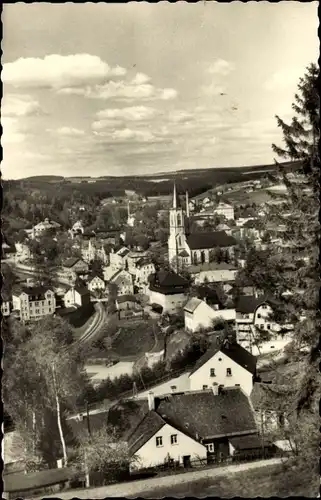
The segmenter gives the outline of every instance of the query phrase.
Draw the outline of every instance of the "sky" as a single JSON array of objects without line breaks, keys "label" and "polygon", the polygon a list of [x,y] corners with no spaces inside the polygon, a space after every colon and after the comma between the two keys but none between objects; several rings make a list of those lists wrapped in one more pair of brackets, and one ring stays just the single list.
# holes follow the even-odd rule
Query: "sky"
[{"label": "sky", "polygon": [[281,143],[283,137],[276,125],[275,114],[287,120],[292,116],[291,105],[298,82],[308,64],[317,61],[319,51],[317,2],[302,2],[282,1],[278,3],[259,2],[219,4],[214,2],[178,3],[77,4],[21,3],[3,5],[2,65],[3,97],[1,109],[3,160],[1,167],[3,178],[21,178],[36,175],[91,176],[116,175],[140,175],[186,169],[257,165],[274,162],[271,143]]}]

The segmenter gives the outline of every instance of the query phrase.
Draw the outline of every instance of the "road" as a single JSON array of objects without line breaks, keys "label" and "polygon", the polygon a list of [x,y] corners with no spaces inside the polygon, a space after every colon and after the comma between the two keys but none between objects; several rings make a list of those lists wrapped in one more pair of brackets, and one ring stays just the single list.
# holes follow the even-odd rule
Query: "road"
[{"label": "road", "polygon": [[72,490],[63,492],[59,492],[59,498],[64,499],[70,499],[74,498],[85,499],[91,498],[100,499],[108,497],[132,497],[143,496],[148,499],[148,491],[153,491],[160,487],[171,487],[180,484],[186,484],[186,489],[188,492],[188,483],[201,479],[229,475],[234,473],[268,466],[281,464],[284,459],[280,458],[273,458],[275,459],[262,460],[254,462],[229,465],[228,466],[199,470],[173,475],[166,476],[115,484],[107,486],[87,489]]}]

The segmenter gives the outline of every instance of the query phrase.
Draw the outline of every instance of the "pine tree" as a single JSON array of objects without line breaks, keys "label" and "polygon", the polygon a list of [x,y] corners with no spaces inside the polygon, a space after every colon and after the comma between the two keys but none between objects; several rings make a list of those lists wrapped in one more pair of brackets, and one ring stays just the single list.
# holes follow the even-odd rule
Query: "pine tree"
[{"label": "pine tree", "polygon": [[[280,158],[296,163],[297,169],[292,175],[276,162],[281,176],[287,188],[288,196],[281,210],[275,206],[268,209],[267,221],[272,219],[279,225],[284,225],[286,230],[284,236],[285,244],[281,249],[269,244],[264,269],[253,269],[253,261],[250,275],[253,281],[257,277],[260,285],[265,287],[265,291],[277,294],[280,302],[276,315],[289,319],[294,325],[294,338],[293,361],[305,357],[305,368],[299,379],[292,405],[298,423],[297,428],[302,428],[319,426],[318,405],[321,392],[319,367],[320,357],[320,331],[319,288],[320,270],[318,257],[319,253],[320,233],[318,217],[319,212],[320,170],[320,159],[317,146],[320,134],[319,123],[319,96],[318,92],[319,78],[317,66],[312,63],[306,70],[304,77],[300,79],[297,92],[292,106],[294,113],[291,123],[287,124],[279,116],[275,116],[283,136],[283,147],[272,145],[273,150]],[[311,433],[311,440],[300,440],[299,462],[309,475],[316,470],[319,453],[319,444],[315,434]],[[306,253],[306,260],[302,261],[302,252]],[[292,294],[284,297],[286,289]],[[302,347],[309,353],[304,357]]]}]

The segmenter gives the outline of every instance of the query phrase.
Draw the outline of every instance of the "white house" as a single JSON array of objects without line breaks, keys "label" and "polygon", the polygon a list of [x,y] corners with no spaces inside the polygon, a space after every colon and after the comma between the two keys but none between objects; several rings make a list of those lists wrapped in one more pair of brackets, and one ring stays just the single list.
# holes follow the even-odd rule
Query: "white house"
[{"label": "white house", "polygon": [[109,283],[113,283],[113,284],[117,285],[118,296],[119,295],[131,295],[134,293],[133,278],[131,274],[127,271],[123,269],[121,269],[115,273],[114,274],[109,280]]},{"label": "white house", "polygon": [[154,274],[156,270],[154,265],[151,261],[147,259],[142,258],[136,262],[135,275],[135,286],[137,286],[139,290],[145,293],[147,292],[149,281],[149,277],[153,274]]},{"label": "white house", "polygon": [[242,295],[237,299],[235,307],[236,311],[236,330],[237,340],[243,347],[250,348],[256,334],[256,329],[268,331],[274,336],[278,334],[282,328],[290,329],[290,325],[282,325],[275,322],[270,317],[273,311],[273,306],[276,302],[275,299],[263,295],[259,296]]},{"label": "white house", "polygon": [[151,305],[155,304],[160,305],[163,309],[163,313],[166,312],[172,314],[181,310],[187,302],[187,297],[189,286],[189,284],[186,279],[172,271],[159,271],[150,276],[150,281],[148,293],[149,295],[149,301]]},{"label": "white house", "polygon": [[110,265],[115,271],[120,269],[124,269],[126,268],[127,256],[129,254],[130,250],[126,247],[122,247],[117,251],[115,252],[113,251],[110,253],[109,258]]},{"label": "white house", "polygon": [[12,294],[12,303],[14,311],[19,311],[20,319],[24,321],[37,320],[45,316],[54,314],[56,306],[56,300],[54,291],[42,286],[34,286],[18,285],[14,287]]},{"label": "white house", "polygon": [[2,296],[1,307],[1,314],[4,316],[9,316],[10,314],[10,300]]},{"label": "white house", "polygon": [[184,308],[184,316],[185,328],[189,331],[194,332],[203,328],[209,328],[213,325],[213,321],[221,319],[228,321],[235,320],[235,309],[219,309],[217,305],[213,306],[208,305],[205,301],[195,297],[192,297],[186,304]]},{"label": "white house", "polygon": [[106,286],[105,281],[100,277],[96,275],[92,277],[91,277],[88,282],[87,284],[88,290],[92,292],[98,290],[105,290]]},{"label": "white house", "polygon": [[66,308],[76,306],[80,307],[85,305],[89,303],[90,299],[89,291],[86,287],[78,286],[72,286],[72,287],[68,289],[64,296],[64,304]]},{"label": "white house", "polygon": [[214,213],[216,213],[218,215],[222,215],[227,219],[229,220],[234,219],[234,209],[232,205],[223,202],[219,202],[219,203],[215,209],[214,208]]},{"label": "white house", "polygon": [[51,230],[56,230],[60,228],[60,224],[54,221],[50,221],[47,217],[45,220],[35,225],[32,229],[31,234],[31,238],[36,238],[43,234],[45,232]]},{"label": "white house", "polygon": [[199,390],[211,388],[215,385],[226,387],[240,387],[248,397],[251,393],[256,373],[256,357],[235,342],[226,342],[220,347],[215,345],[206,351],[206,352],[198,361],[189,376],[190,382],[190,390]]},{"label": "white house", "polygon": [[[214,387],[213,389],[176,394],[155,398],[153,393],[148,393],[148,406],[143,413],[142,400],[139,404],[139,411],[135,407],[134,401],[129,401],[128,406],[133,413],[141,411],[143,415],[137,425],[137,420],[133,422],[136,426],[128,431],[125,440],[128,443],[130,454],[136,456],[138,461],[132,465],[138,469],[146,467],[156,466],[168,462],[177,462],[186,467],[190,466],[193,460],[206,459],[210,456],[214,457],[229,456],[230,452],[227,440],[237,436],[257,434],[257,428],[251,406],[247,397],[239,388],[231,388],[221,389]],[[114,422],[120,426],[127,422],[127,428],[131,419],[125,416],[128,412],[126,402],[122,402],[120,412],[117,404],[113,415],[113,408],[109,412],[110,423]]]},{"label": "white house", "polygon": [[215,262],[204,262],[206,263],[192,265],[188,267],[188,271],[194,280],[195,284],[200,284],[205,282],[212,283],[229,283],[234,282],[238,269],[234,265],[224,262],[219,263]]}]

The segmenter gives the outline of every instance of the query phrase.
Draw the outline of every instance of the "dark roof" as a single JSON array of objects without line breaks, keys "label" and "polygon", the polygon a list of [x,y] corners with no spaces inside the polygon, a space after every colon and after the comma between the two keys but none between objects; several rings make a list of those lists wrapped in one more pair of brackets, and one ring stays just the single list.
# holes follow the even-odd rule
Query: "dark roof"
[{"label": "dark roof", "polygon": [[183,250],[179,253],[179,256],[184,257],[188,257],[189,255],[188,253],[185,249]]},{"label": "dark roof", "polygon": [[136,261],[136,267],[141,267],[145,265],[148,265],[153,263],[151,259],[152,258],[147,257],[144,257],[140,258],[140,259]]},{"label": "dark roof", "polygon": [[25,293],[29,296],[36,297],[41,300],[45,298],[45,293],[50,290],[50,291],[54,291],[49,288],[50,287],[38,286],[31,286],[23,285],[19,284],[21,285],[14,285],[13,289],[12,291],[13,295],[20,295],[21,293]]},{"label": "dark roof", "polygon": [[257,307],[265,303],[268,303],[272,305],[276,303],[276,299],[270,296],[264,295],[257,297],[249,295],[242,295],[237,298],[235,306],[236,312],[247,313],[254,313]]},{"label": "dark roof", "polygon": [[218,247],[227,247],[231,246],[236,245],[236,240],[232,236],[228,235],[223,231],[218,231],[214,232],[206,233],[199,232],[201,233],[193,233],[187,236],[187,240],[188,246],[192,249],[208,249]]},{"label": "dark roof", "polygon": [[241,366],[254,375],[256,371],[256,366],[257,358],[251,354],[251,353],[235,342],[223,342],[223,344],[217,341],[212,344],[212,345],[197,362],[190,374],[190,376],[198,370],[202,366],[213,357],[216,353],[220,351]]},{"label": "dark roof", "polygon": [[261,449],[262,447],[263,442],[265,446],[271,445],[272,443],[269,439],[264,439],[262,443],[262,438],[259,436],[254,434],[254,435],[243,436],[233,437],[229,439],[230,442],[234,448],[238,451],[248,450],[255,449]]},{"label": "dark roof", "polygon": [[247,396],[237,387],[223,389],[220,394],[215,396],[211,390],[207,390],[194,392],[189,392],[182,394],[173,394],[160,400],[158,404],[156,399],[156,411],[162,418],[166,422],[184,433],[196,439],[198,437],[203,439],[254,432],[256,431],[256,426],[253,413]]},{"label": "dark roof", "polygon": [[295,393],[295,389],[289,385],[285,385],[264,383],[258,383],[256,382],[253,387],[250,398],[251,398],[252,404],[255,410],[280,411],[284,411],[288,408],[290,404],[288,400],[290,395]]},{"label": "dark roof", "polygon": [[140,449],[142,445],[146,443],[149,439],[163,427],[166,423],[157,412],[153,411],[149,411],[135,429],[133,433],[129,436],[128,442],[130,453],[133,454]]},{"label": "dark roof", "polygon": [[137,298],[133,295],[131,295],[127,294],[129,295],[124,295],[117,297],[116,301],[117,303],[132,302],[137,302]]},{"label": "dark roof", "polygon": [[82,259],[75,257],[74,258],[70,258],[65,261],[63,265],[64,267],[68,267],[69,268],[74,266],[78,261],[82,261]]},{"label": "dark roof", "polygon": [[172,271],[161,270],[150,276],[150,289],[162,293],[166,294],[175,293],[184,293],[189,286],[189,284],[187,280],[181,276]]},{"label": "dark roof", "polygon": [[88,295],[90,293],[88,289],[84,286],[80,285],[76,285],[74,288],[76,292],[77,292],[82,296]]},{"label": "dark roof", "polygon": [[4,486],[4,490],[8,492],[19,492],[36,489],[68,481],[74,475],[71,469],[65,468],[60,468],[45,470],[24,474],[23,472],[3,475]]},{"label": "dark roof", "polygon": [[262,222],[258,219],[250,219],[244,223],[242,227],[247,228],[261,229],[262,227]]}]

